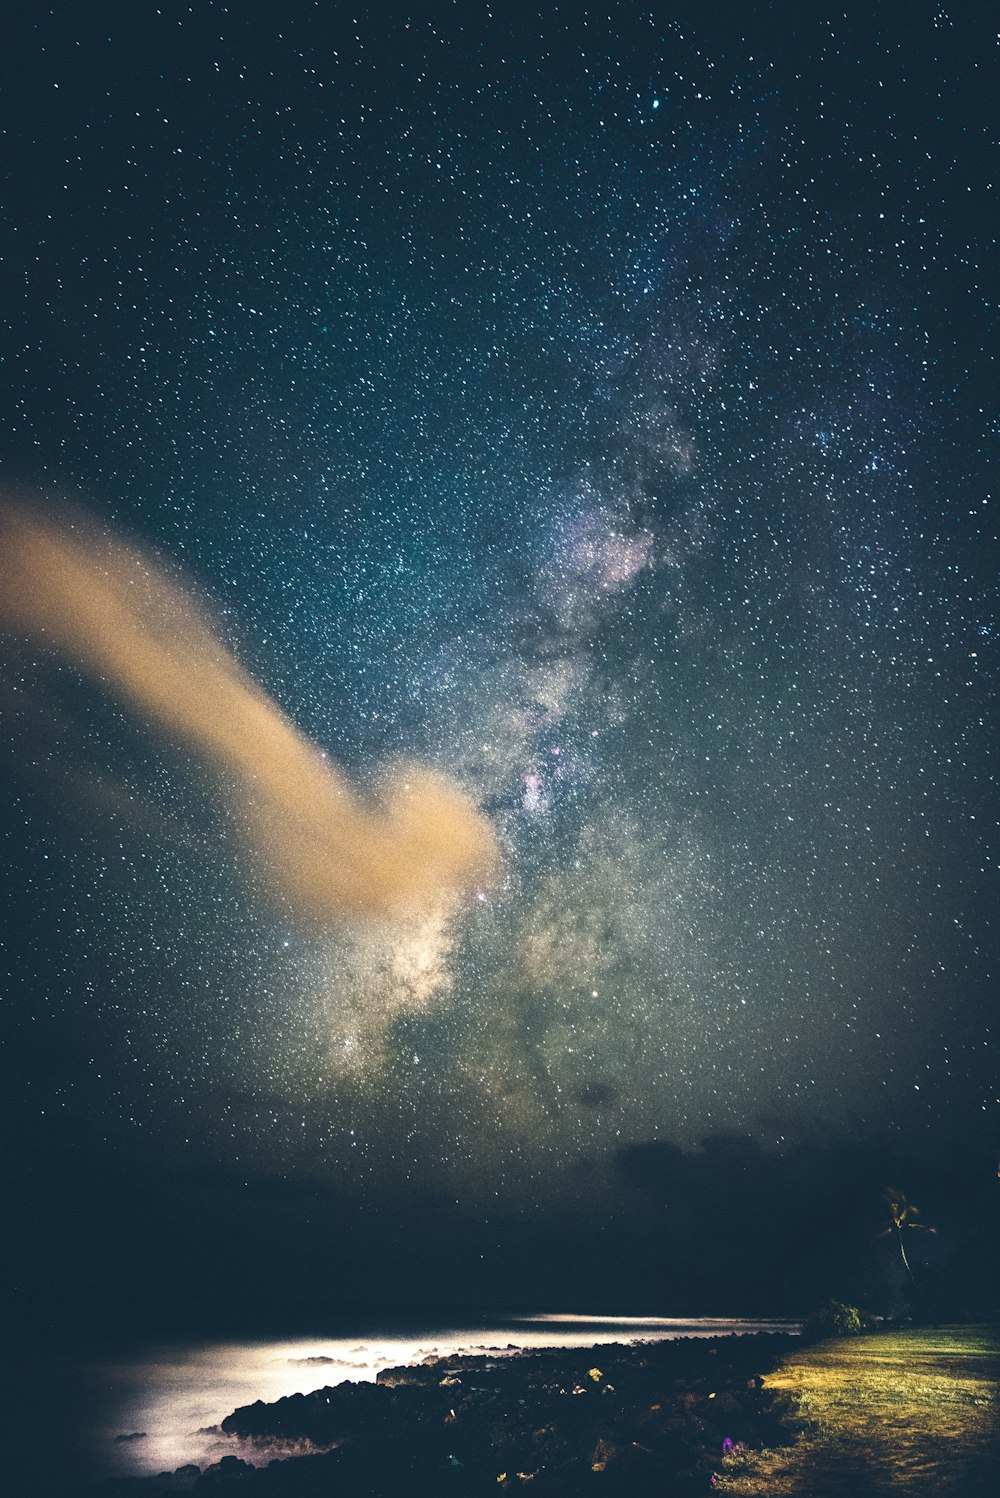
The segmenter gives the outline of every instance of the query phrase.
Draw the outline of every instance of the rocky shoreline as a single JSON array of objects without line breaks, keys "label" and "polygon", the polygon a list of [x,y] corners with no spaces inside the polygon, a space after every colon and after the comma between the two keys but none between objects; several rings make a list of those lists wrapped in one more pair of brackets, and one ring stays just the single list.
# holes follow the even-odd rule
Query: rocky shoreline
[{"label": "rocky shoreline", "polygon": [[383,1370],[375,1383],[345,1383],[265,1404],[261,1401],[235,1410],[221,1425],[244,1455],[229,1455],[202,1471],[192,1466],[156,1477],[108,1480],[85,1490],[91,1498],[158,1498],[165,1494],[245,1492],[255,1498],[310,1498],[321,1494],[341,1498],[447,1498],[522,1491],[529,1495],[684,1495],[710,1492],[717,1478],[749,1448],[780,1445],[790,1437],[790,1397],[767,1388],[767,1373],[799,1339],[785,1334],[752,1335],[546,1350],[488,1349],[476,1355],[429,1356],[420,1364]]}]

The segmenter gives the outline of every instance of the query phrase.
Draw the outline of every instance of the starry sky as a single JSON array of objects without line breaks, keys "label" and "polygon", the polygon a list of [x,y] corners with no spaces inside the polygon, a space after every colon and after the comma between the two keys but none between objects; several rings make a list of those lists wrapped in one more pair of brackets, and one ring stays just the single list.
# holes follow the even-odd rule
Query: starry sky
[{"label": "starry sky", "polygon": [[924,3],[867,7],[556,6],[143,3],[33,6],[8,25],[3,95],[2,444],[4,494],[29,514],[64,504],[197,601],[215,641],[361,798],[401,761],[441,777],[482,816],[497,857],[457,892],[400,916],[304,913],[246,851],[232,801],[197,752],[41,631],[5,618],[0,675],[6,877],[0,926],[4,1111],[23,1205],[14,1276],[63,1276],[78,1225],[84,1262],[117,1283],[151,1220],[191,1286],[294,1261],[311,1284],[328,1254],[406,1298],[401,1260],[472,1292],[536,1293],[545,1246],[574,1224],[592,1234],[571,1283],[609,1293],[625,1244],[636,1272],[715,1238],[711,1194],[827,1172],[863,1195],[904,1155],[920,1190],[958,1158],[989,1158],[1000,1136],[996,1039],[998,555],[990,466],[997,439],[995,227],[997,36],[984,8]]}]

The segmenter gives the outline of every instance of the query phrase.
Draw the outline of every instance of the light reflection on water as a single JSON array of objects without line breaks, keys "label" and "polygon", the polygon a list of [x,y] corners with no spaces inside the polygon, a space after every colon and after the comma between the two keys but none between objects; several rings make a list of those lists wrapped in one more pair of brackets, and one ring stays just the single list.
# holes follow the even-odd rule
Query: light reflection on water
[{"label": "light reflection on water", "polygon": [[190,1462],[202,1468],[230,1453],[261,1465],[291,1449],[254,1446],[225,1435],[216,1428],[231,1410],[259,1399],[267,1403],[297,1392],[306,1393],[345,1381],[374,1381],[381,1369],[420,1361],[423,1357],[496,1348],[588,1347],[600,1342],[671,1339],[799,1329],[792,1322],[721,1319],[608,1318],[556,1314],[524,1317],[491,1325],[435,1329],[422,1335],[301,1339],[292,1341],[191,1343],[151,1348],[142,1355],[91,1367],[91,1382],[106,1394],[106,1413],[91,1434],[91,1455],[94,1471],[120,1475],[144,1475],[173,1470]]}]

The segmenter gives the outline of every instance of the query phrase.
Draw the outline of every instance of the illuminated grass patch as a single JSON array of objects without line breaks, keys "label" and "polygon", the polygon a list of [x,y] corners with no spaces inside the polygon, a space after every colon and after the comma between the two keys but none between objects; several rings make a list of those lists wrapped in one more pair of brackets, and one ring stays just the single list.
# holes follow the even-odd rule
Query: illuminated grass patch
[{"label": "illuminated grass patch", "polygon": [[1000,1485],[1000,1335],[994,1327],[907,1330],[826,1342],[791,1353],[767,1380],[767,1387],[786,1391],[796,1402],[803,1430],[793,1446],[726,1458],[718,1479],[717,1490],[757,1498],[807,1494],[811,1498],[856,1498],[865,1494],[926,1495],[952,1491],[968,1494],[995,1493]]}]

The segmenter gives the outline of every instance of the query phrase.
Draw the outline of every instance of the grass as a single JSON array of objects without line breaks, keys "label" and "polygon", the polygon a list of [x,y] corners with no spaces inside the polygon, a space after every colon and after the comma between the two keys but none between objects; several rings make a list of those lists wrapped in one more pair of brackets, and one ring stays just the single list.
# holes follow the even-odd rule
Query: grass
[{"label": "grass", "polygon": [[756,1498],[853,1498],[885,1493],[911,1498],[954,1492],[967,1496],[1000,1493],[1000,1332],[992,1326],[896,1330],[825,1342],[790,1353],[765,1383],[788,1394],[799,1410],[800,1434],[792,1446],[728,1458],[720,1470],[716,1491]]}]

